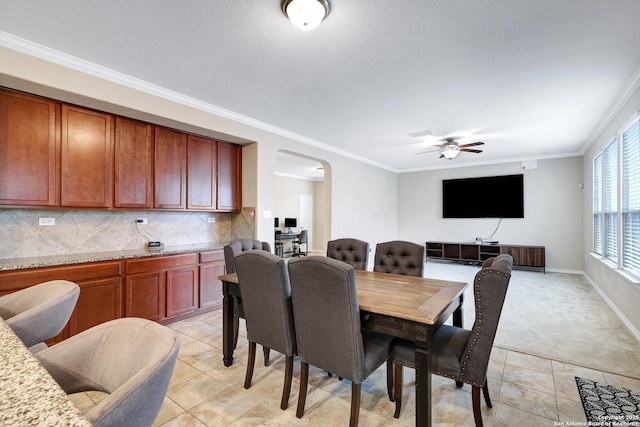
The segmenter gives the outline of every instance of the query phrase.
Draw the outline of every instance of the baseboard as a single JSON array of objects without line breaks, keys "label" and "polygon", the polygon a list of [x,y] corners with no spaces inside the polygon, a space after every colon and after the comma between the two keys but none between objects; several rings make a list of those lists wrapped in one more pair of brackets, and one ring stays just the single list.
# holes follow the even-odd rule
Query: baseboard
[{"label": "baseboard", "polygon": [[563,273],[568,274],[585,275],[585,272],[582,270],[576,270],[560,269],[552,268],[548,268],[547,267],[546,272],[551,273]]},{"label": "baseboard", "polygon": [[595,290],[616,314],[627,327],[634,337],[640,342],[640,333],[628,319],[624,315],[608,297],[597,285],[590,277],[587,273],[583,273],[583,276],[594,290]]}]

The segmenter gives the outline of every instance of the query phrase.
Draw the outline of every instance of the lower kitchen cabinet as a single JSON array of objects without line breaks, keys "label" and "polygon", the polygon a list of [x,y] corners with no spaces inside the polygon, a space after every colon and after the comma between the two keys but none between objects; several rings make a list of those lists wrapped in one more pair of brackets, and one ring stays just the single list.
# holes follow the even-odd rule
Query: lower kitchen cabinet
[{"label": "lower kitchen cabinet", "polygon": [[72,336],[99,324],[122,317],[121,306],[121,277],[113,277],[111,278],[78,282],[81,290],[77,305],[69,321],[68,328],[69,336]]},{"label": "lower kitchen cabinet", "polygon": [[221,307],[223,297],[222,288],[222,284],[218,277],[225,274],[225,268],[224,255],[223,251],[200,252],[200,308],[215,307]]}]

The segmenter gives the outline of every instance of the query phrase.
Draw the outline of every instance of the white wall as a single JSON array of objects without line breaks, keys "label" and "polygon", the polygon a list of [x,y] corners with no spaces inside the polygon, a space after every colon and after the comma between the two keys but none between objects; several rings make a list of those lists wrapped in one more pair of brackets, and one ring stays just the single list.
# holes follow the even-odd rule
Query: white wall
[{"label": "white wall", "polygon": [[585,187],[584,209],[584,243],[585,271],[587,276],[593,285],[626,322],[629,327],[640,337],[640,291],[640,278],[634,278],[627,276],[613,265],[592,254],[593,228],[592,212],[593,200],[593,186],[592,163],[594,158],[613,138],[632,116],[640,112],[640,88],[636,87],[634,91],[602,131],[599,136],[583,157],[583,171]]},{"label": "white wall", "polygon": [[[427,240],[462,242],[473,242],[476,237],[489,237],[498,225],[498,219],[442,219],[442,179],[450,179],[524,173],[524,197],[525,217],[521,219],[503,219],[493,238],[501,243],[545,246],[547,269],[557,270],[581,271],[583,267],[582,253],[578,248],[583,247],[583,191],[580,187],[582,180],[582,159],[576,157],[537,161],[537,168],[523,171],[521,162],[417,172],[400,174],[398,180],[399,238],[424,244]],[[507,197],[509,196],[488,190],[486,196],[488,204],[493,197]]]}]

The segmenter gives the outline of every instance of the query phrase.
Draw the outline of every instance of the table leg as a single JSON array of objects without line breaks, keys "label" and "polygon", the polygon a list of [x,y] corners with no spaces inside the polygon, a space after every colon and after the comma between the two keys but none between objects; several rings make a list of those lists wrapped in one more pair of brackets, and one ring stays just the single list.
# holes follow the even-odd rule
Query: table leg
[{"label": "table leg", "polygon": [[234,299],[228,292],[228,285],[223,282],[223,362],[226,367],[231,366],[233,362],[234,340]]},{"label": "table leg", "polygon": [[429,351],[430,342],[416,342],[416,370],[415,374],[416,382],[415,386],[416,390],[416,426],[423,427],[431,427],[432,423],[431,402],[432,395],[431,374],[431,354]]},{"label": "table leg", "polygon": [[462,328],[463,326],[463,302],[464,298],[462,293],[459,298],[459,304],[458,308],[454,311],[453,316],[453,326],[456,326]]}]

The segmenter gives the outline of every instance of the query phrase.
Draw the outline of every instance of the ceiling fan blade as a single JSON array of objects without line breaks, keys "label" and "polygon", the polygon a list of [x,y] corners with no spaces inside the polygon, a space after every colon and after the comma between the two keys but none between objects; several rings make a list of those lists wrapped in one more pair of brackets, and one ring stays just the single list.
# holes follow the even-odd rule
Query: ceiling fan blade
[{"label": "ceiling fan blade", "polygon": [[482,153],[482,150],[473,149],[461,148],[460,151],[465,152],[478,153]]},{"label": "ceiling fan blade", "polygon": [[437,152],[441,150],[441,148],[439,145],[438,148],[430,150],[415,153],[413,154],[418,155],[428,153]]},{"label": "ceiling fan blade", "polygon": [[464,148],[473,146],[484,145],[484,142],[479,141],[477,142],[469,143],[467,144],[459,145],[460,148]]}]

